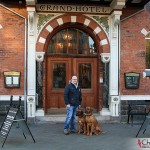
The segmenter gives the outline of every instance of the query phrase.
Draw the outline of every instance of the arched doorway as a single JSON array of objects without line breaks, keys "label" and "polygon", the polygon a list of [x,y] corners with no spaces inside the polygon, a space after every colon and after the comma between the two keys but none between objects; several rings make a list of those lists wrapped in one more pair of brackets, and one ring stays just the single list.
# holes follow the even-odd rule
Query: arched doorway
[{"label": "arched doorway", "polygon": [[[103,86],[100,83],[100,79],[103,69],[103,65],[99,59],[101,59],[99,57],[101,53],[106,53],[110,52],[110,46],[109,41],[107,35],[102,27],[93,19],[84,15],[64,14],[54,18],[47,22],[47,23],[42,29],[37,39],[36,48],[37,53],[42,51],[45,52],[46,56],[43,63],[43,73],[42,98],[43,106],[45,113],[48,112],[52,112],[48,110],[50,110],[53,108],[52,114],[53,112],[57,112],[62,109],[54,107],[56,105],[54,104],[53,107],[49,107],[49,104],[53,102],[50,101],[53,99],[57,102],[53,101],[58,104],[58,102],[64,105],[63,99],[63,95],[59,96],[49,99],[48,97],[48,93],[50,93],[50,89],[53,87],[48,86],[48,80],[50,80],[48,74],[48,63],[50,59],[55,58],[63,58],[64,55],[64,59],[69,58],[69,56],[65,54],[56,54],[56,53],[48,55],[47,52],[48,46],[50,42],[50,41],[55,34],[61,30],[69,28],[77,28],[89,34],[93,39],[96,44],[97,53],[95,57],[93,56],[88,55],[85,57],[84,55],[84,58],[88,58],[91,60],[93,60],[89,58],[95,58],[96,60],[95,67],[94,65],[95,70],[94,75],[92,73],[92,78],[96,76],[95,82],[93,88],[96,88],[96,99],[94,96],[96,107],[97,105],[97,111],[100,111],[102,107]],[[70,54],[70,59],[74,57],[80,59],[78,58],[83,58],[81,54],[78,56],[75,54]],[[69,74],[69,77],[66,77],[66,83],[68,83],[68,81],[71,77]],[[57,89],[57,91],[59,91],[63,93],[63,89]],[[84,93],[84,91],[91,91],[87,89],[84,89],[82,93]],[[86,106],[86,103],[83,103],[82,102],[83,107]],[[83,94],[83,100],[86,102],[86,100]],[[85,92],[85,96],[89,96]],[[56,96],[57,93],[52,93]],[[61,101],[58,101],[59,98],[61,98]],[[72,18],[76,18],[73,21]],[[63,108],[65,109],[65,105]],[[61,48],[61,43],[60,46]]]},{"label": "arched doorway", "polygon": [[46,112],[49,113],[60,113],[64,112],[65,108],[64,99],[63,95],[65,86],[68,84],[70,79],[71,79],[72,75],[77,75],[79,80],[79,83],[82,89],[82,96],[83,100],[82,103],[82,107],[90,106],[95,110],[97,110],[98,104],[97,106],[98,100],[98,51],[99,51],[96,45],[96,43],[90,34],[80,29],[78,29],[74,27],[72,27],[61,29],[51,37],[47,45],[47,71],[46,82],[47,80],[46,87]]}]

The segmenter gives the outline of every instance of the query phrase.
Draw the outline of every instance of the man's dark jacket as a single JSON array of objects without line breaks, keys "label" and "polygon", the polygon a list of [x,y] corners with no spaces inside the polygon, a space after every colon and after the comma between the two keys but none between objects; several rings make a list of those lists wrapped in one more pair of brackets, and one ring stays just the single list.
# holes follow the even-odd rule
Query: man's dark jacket
[{"label": "man's dark jacket", "polygon": [[82,97],[81,93],[81,89],[80,86],[77,86],[77,89],[73,83],[68,84],[65,88],[64,95],[65,104],[67,104],[65,105],[70,104],[72,106],[77,106],[81,105]]}]

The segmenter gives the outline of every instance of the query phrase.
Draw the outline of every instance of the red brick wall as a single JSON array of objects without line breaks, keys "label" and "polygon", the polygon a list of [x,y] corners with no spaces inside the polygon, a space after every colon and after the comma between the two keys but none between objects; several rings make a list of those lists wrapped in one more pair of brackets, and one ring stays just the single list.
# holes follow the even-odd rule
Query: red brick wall
[{"label": "red brick wall", "polygon": [[[142,95],[146,94],[150,95],[150,79],[143,79],[142,77],[142,73],[144,70],[146,66],[145,65],[145,37],[141,32],[141,31],[144,27],[148,32],[150,29],[150,13],[144,11],[132,17],[121,22],[121,27],[120,25],[121,31],[121,58],[120,85],[120,89],[121,95],[127,95],[125,94],[134,95],[138,95],[142,94]],[[24,68],[24,19],[9,11],[1,7],[0,8],[0,23],[3,27],[0,31],[0,95],[21,94],[23,94]],[[3,72],[6,71],[20,71],[21,73],[21,84],[20,88],[14,89],[16,88],[9,89],[4,87],[4,83]],[[139,89],[131,90],[133,89],[125,89],[124,77],[124,73],[127,72],[131,72],[129,71],[137,72],[141,73],[140,84],[140,85]],[[27,15],[25,8],[23,9],[15,8],[11,8],[18,13],[20,13],[26,17]],[[126,11],[126,10],[122,12],[124,13],[122,14],[130,14],[129,11],[131,11],[132,10]],[[123,15],[126,16],[128,15]]]},{"label": "red brick wall", "polygon": [[[24,23],[25,21],[24,19],[20,17],[8,10],[0,6],[0,24],[1,24],[3,28],[1,29],[0,30],[0,95],[19,95],[23,94],[24,86],[24,46],[25,42],[24,38],[25,32],[24,34],[25,27]],[[20,88],[5,88],[4,85],[4,79],[3,72],[6,71],[17,71],[21,72],[21,81]]]},{"label": "red brick wall", "polygon": [[[150,13],[146,11],[143,11],[123,21],[121,21],[121,55],[121,64],[120,69],[121,67],[120,78],[120,94],[123,95],[150,95],[150,79],[143,78],[142,73],[146,68],[145,58],[146,46],[145,35],[141,33],[141,31],[144,27],[147,31],[150,31]],[[125,72],[131,72],[131,71],[140,73],[140,84],[139,89],[127,89],[125,88],[124,75]],[[126,13],[128,12],[123,12]]]}]

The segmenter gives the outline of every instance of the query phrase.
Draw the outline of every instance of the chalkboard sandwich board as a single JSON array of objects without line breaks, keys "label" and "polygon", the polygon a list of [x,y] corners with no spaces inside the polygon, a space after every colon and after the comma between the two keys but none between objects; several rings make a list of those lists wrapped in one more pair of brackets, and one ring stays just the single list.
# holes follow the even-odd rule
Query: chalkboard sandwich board
[{"label": "chalkboard sandwich board", "polygon": [[35,140],[28,126],[26,121],[23,116],[20,110],[21,100],[21,96],[19,96],[19,99],[18,104],[14,104],[13,101],[13,96],[11,96],[10,99],[10,106],[9,110],[8,110],[5,118],[1,126],[0,131],[0,138],[1,136],[4,140],[3,144],[2,145],[2,149],[4,145],[10,131],[13,124],[13,122],[17,122],[21,128],[24,136],[26,140],[25,132],[26,133],[28,134],[31,135],[32,138],[35,143]]},{"label": "chalkboard sandwich board", "polygon": [[3,123],[1,127],[0,136],[3,138],[7,138],[8,135],[14,120],[18,110],[17,108],[10,108],[7,114]]}]

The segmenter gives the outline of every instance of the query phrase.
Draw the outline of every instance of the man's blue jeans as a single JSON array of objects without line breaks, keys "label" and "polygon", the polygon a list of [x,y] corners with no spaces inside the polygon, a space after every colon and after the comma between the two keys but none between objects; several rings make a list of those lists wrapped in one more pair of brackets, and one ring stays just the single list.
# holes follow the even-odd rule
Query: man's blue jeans
[{"label": "man's blue jeans", "polygon": [[68,129],[69,127],[70,124],[70,130],[76,129],[75,128],[75,124],[76,110],[79,108],[76,106],[69,106],[71,107],[66,107],[67,113],[66,119],[64,125],[64,129]]}]

